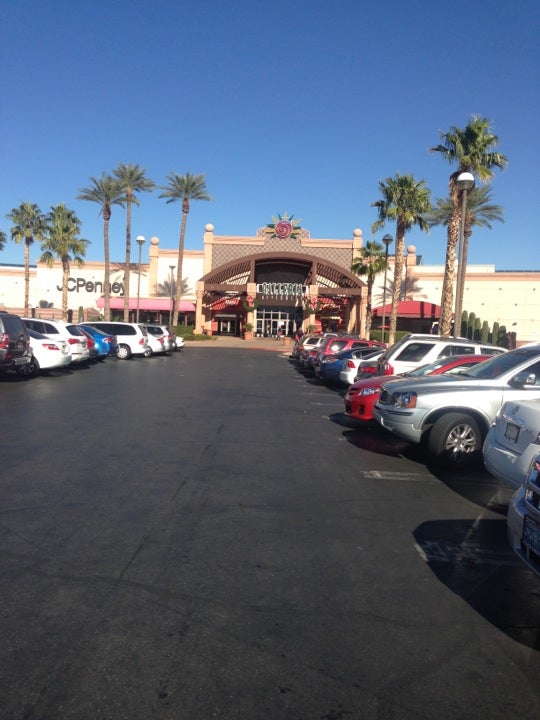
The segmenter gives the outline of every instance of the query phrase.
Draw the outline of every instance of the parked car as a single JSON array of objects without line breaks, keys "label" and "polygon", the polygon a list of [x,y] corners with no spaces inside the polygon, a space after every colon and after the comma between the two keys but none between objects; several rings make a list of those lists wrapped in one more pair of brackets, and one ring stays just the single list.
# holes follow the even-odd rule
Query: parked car
[{"label": "parked car", "polygon": [[147,357],[151,357],[152,355],[167,354],[167,349],[165,345],[165,339],[163,335],[159,336],[152,334],[149,331],[147,338],[147,349],[145,355]]},{"label": "parked car", "polygon": [[413,443],[426,442],[428,451],[436,460],[454,464],[466,463],[480,455],[484,439],[499,410],[504,402],[540,398],[540,344],[521,348],[495,356],[467,370],[466,374],[399,379],[384,383],[374,407],[374,417],[381,425],[397,435]]},{"label": "parked car", "polygon": [[95,342],[98,355],[98,359],[102,360],[108,357],[116,357],[117,354],[118,344],[116,336],[104,332],[92,326],[85,323],[80,323],[79,325],[85,332],[90,334]]},{"label": "parked car", "polygon": [[180,336],[176,336],[173,332],[172,334],[175,351],[182,351],[185,347],[185,341],[184,337]]},{"label": "parked car", "polygon": [[31,352],[30,339],[26,327],[21,318],[17,315],[1,311],[0,314],[0,371],[5,372],[9,370],[13,370],[19,375],[23,376],[28,373],[32,355]]},{"label": "parked car", "polygon": [[142,324],[117,321],[88,321],[83,324],[99,329],[108,334],[116,336],[118,345],[117,356],[120,359],[128,359],[134,356],[145,356],[148,346],[147,338],[148,336],[146,329]]},{"label": "parked car", "polygon": [[73,363],[83,363],[88,361],[90,356],[87,344],[87,338],[78,326],[63,321],[36,319],[38,318],[23,318],[23,321],[27,327],[39,332],[53,340],[62,339],[68,343]]},{"label": "parked car", "polygon": [[397,342],[387,349],[379,359],[378,364],[378,375],[397,375],[404,373],[442,357],[467,354],[474,355],[492,355],[504,353],[505,349],[486,343],[481,343],[461,338],[452,338],[426,334],[409,334],[404,336]]},{"label": "parked car", "polygon": [[[145,326],[147,331],[149,344],[152,336],[163,339],[164,352],[173,352],[176,348],[176,336],[171,333],[167,326],[165,326],[154,324],[146,324]],[[151,349],[155,352],[153,348]]]},{"label": "parked car", "polygon": [[72,358],[69,345],[67,341],[59,337],[54,340],[28,327],[27,331],[30,339],[30,344],[32,352],[32,357],[29,368],[29,374],[33,376],[37,375],[41,372],[56,369],[60,369],[65,368],[71,364]]},{"label": "parked car", "polygon": [[356,347],[348,348],[335,354],[328,354],[320,357],[314,367],[316,376],[322,381],[329,383],[341,383],[341,372],[345,365],[350,360],[360,360],[368,354],[372,354],[372,348],[367,346]]},{"label": "parked car", "polygon": [[510,546],[521,560],[540,577],[540,454],[536,454],[524,478],[524,482],[514,494],[508,507],[507,522],[507,529]]},{"label": "parked car", "polygon": [[334,354],[348,349],[361,348],[366,348],[366,350],[373,346],[373,341],[360,339],[356,336],[339,336],[335,337],[326,337],[319,345],[314,348],[309,350],[302,360],[302,366],[306,369],[315,371],[315,366],[320,362],[321,358],[327,355]]},{"label": "parked car", "polygon": [[384,351],[381,349],[375,349],[371,348],[369,353],[360,358],[349,358],[344,364],[340,374],[340,381],[346,385],[350,385],[363,375],[365,370],[370,376],[377,373],[378,365],[378,359]]},{"label": "parked car", "polygon": [[540,453],[540,400],[507,401],[501,408],[485,439],[483,447],[483,456],[485,467],[496,478],[515,488],[520,487],[530,470],[534,460]]},{"label": "parked car", "polygon": [[93,337],[86,329],[79,326],[81,331],[86,337],[87,343],[87,347],[89,354],[89,360],[93,362],[97,362],[99,356],[95,341]]},{"label": "parked car", "polygon": [[[322,344],[329,335],[325,334],[308,334],[299,339],[293,348],[291,355],[296,358],[301,366],[304,359],[310,351],[315,349]],[[336,334],[332,334],[331,337],[336,337]]]},{"label": "parked car", "polygon": [[434,362],[422,366],[400,376],[374,376],[356,381],[349,387],[344,399],[345,413],[349,416],[359,420],[368,421],[373,420],[373,409],[375,402],[378,398],[381,386],[390,380],[400,377],[420,377],[428,375],[438,375],[445,373],[457,374],[468,368],[490,358],[485,355],[463,355],[447,358],[442,358]]}]

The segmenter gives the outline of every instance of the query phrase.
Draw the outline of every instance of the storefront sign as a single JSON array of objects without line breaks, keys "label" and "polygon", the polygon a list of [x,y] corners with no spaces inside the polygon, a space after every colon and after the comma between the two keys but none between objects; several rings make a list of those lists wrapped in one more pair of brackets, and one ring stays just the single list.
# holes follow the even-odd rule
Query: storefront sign
[{"label": "storefront sign", "polygon": [[266,283],[257,284],[256,289],[257,293],[267,297],[291,297],[300,298],[306,295],[308,288],[299,283],[274,283],[264,282]]},{"label": "storefront sign", "polygon": [[[82,277],[69,277],[68,279],[67,288],[68,292],[76,292],[78,293],[84,291],[88,293],[94,293],[102,295],[104,291],[103,289],[104,283],[102,282],[90,281]],[[119,282],[114,282],[109,285],[110,289],[110,293],[115,295],[124,296],[124,284]],[[57,290],[61,292],[62,290],[62,285],[57,285]]]}]

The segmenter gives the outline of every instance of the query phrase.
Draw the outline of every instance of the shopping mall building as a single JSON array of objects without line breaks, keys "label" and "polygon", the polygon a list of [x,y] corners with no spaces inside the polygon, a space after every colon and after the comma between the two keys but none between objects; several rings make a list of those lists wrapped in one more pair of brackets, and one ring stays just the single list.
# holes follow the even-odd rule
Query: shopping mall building
[{"label": "shopping mall building", "polygon": [[[351,272],[351,266],[363,244],[362,231],[355,228],[350,239],[319,239],[310,237],[310,232],[285,218],[260,228],[254,236],[224,236],[215,234],[212,224],[206,225],[202,238],[202,250],[185,250],[182,274],[187,286],[179,309],[180,318],[200,331],[216,334],[241,335],[249,322],[258,335],[293,334],[298,327],[344,330],[364,335],[368,292],[365,279]],[[493,265],[468,265],[462,307],[491,325],[496,321],[509,332],[515,332],[519,344],[540,339],[540,271],[497,271]],[[138,309],[141,320],[168,324],[172,309],[171,282],[176,277],[177,253],[176,248],[161,248],[158,237],[151,237],[147,257],[130,269],[130,315],[134,320]],[[439,314],[444,266],[425,266],[412,244],[406,252],[397,328],[428,333]],[[87,262],[82,268],[72,267],[68,287],[69,309],[74,320],[99,316],[103,307],[103,263]],[[32,265],[30,271],[30,305],[34,316],[61,317],[62,266],[58,263],[51,268],[42,264]],[[20,265],[0,265],[0,308],[24,313],[24,268]],[[384,273],[377,278],[373,290],[373,328],[380,327],[384,317],[388,318],[393,277],[393,259],[390,253],[387,280],[386,307],[383,312]],[[123,264],[111,262],[110,273],[111,313],[123,318],[125,286]]]}]

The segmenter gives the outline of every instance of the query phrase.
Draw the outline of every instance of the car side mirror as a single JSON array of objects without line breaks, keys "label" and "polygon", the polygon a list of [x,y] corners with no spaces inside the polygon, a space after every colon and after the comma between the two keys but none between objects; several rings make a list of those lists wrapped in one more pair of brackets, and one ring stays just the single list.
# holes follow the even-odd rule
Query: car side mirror
[{"label": "car side mirror", "polygon": [[530,385],[536,385],[536,373],[530,373],[526,371],[522,371],[513,377],[511,383],[512,385],[520,387]]}]

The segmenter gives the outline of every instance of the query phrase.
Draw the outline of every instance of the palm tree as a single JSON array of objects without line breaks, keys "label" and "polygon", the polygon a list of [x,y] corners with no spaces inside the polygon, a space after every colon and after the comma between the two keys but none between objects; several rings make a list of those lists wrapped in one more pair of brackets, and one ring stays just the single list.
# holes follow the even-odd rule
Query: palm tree
[{"label": "palm tree", "polygon": [[29,315],[30,255],[30,247],[34,240],[42,241],[45,236],[45,218],[37,204],[28,202],[22,202],[18,208],[14,208],[5,216],[14,224],[11,228],[11,238],[17,243],[24,241],[24,268],[25,290],[24,302],[25,314]]},{"label": "palm tree", "polygon": [[63,203],[52,208],[46,218],[47,228],[47,237],[42,246],[43,251],[40,261],[49,267],[53,266],[56,259],[60,259],[62,266],[62,309],[63,319],[66,320],[68,315],[68,284],[71,263],[75,263],[80,268],[84,263],[84,258],[89,240],[79,238],[81,223],[75,212],[69,209]]},{"label": "palm tree", "polygon": [[3,251],[7,238],[5,232],[0,230],[0,251]]},{"label": "palm tree", "polygon": [[208,201],[212,199],[206,191],[206,183],[204,174],[194,175],[187,173],[183,176],[171,172],[167,177],[168,185],[161,188],[164,192],[159,195],[160,198],[166,198],[166,202],[170,203],[178,201],[182,201],[182,215],[177,262],[176,293],[172,325],[176,326],[178,322],[178,315],[180,307],[185,234],[187,215],[190,209],[190,200],[204,200]]},{"label": "palm tree", "polygon": [[464,172],[473,173],[481,183],[489,183],[494,177],[493,168],[505,169],[508,161],[505,155],[492,151],[499,143],[498,137],[491,132],[491,123],[488,119],[473,115],[464,130],[453,126],[449,131],[440,133],[442,143],[430,149],[430,152],[437,152],[451,164],[457,163],[457,169],[451,173],[449,181],[449,192],[452,204],[452,215],[448,224],[446,258],[441,301],[440,334],[446,336],[450,335],[453,309],[453,287],[455,262],[461,215],[460,191],[457,184],[457,177]]},{"label": "palm tree", "polygon": [[138,164],[134,165],[121,163],[112,171],[119,181],[125,194],[125,199],[127,212],[126,219],[126,249],[125,270],[124,293],[124,320],[126,323],[129,319],[129,298],[131,255],[131,204],[140,205],[139,199],[135,195],[139,192],[151,192],[155,187],[155,183],[151,180],[145,177],[146,169],[140,167]]},{"label": "palm tree", "polygon": [[367,299],[365,325],[362,336],[369,339],[371,329],[372,315],[372,299],[373,287],[376,276],[385,270],[386,266],[386,258],[385,249],[379,242],[368,240],[365,246],[361,248],[359,257],[354,258],[351,268],[352,272],[360,276],[367,276]]},{"label": "palm tree", "polygon": [[[163,283],[159,283],[157,290],[157,296],[162,297],[172,297],[176,295],[176,279],[166,279]],[[187,277],[182,280],[181,295],[185,295],[190,292],[189,282]]]},{"label": "palm tree", "polygon": [[373,234],[381,229],[387,221],[396,220],[396,228],[394,275],[394,284],[392,296],[392,305],[389,323],[389,334],[388,341],[390,346],[394,342],[397,322],[397,312],[400,296],[404,257],[405,233],[415,225],[425,232],[429,230],[426,218],[431,209],[431,193],[424,180],[416,181],[411,173],[402,175],[398,172],[394,178],[389,177],[384,181],[379,181],[379,188],[383,199],[376,201],[371,204],[378,209],[378,220],[373,223],[372,228]]},{"label": "palm tree", "polygon": [[110,320],[110,264],[109,241],[109,222],[111,217],[113,205],[119,205],[123,207],[125,202],[125,197],[123,189],[119,180],[103,172],[99,178],[89,177],[92,183],[91,187],[79,189],[79,193],[76,199],[89,201],[97,203],[100,207],[100,212],[103,216],[104,226],[103,232],[104,252],[104,320]]},{"label": "palm tree", "polygon": [[[504,222],[503,207],[491,203],[491,190],[487,185],[479,188],[477,187],[468,192],[467,196],[463,234],[463,241],[462,256],[460,263],[465,273],[467,265],[468,249],[473,227],[486,227],[491,230],[493,221]],[[443,225],[448,228],[452,219],[453,207],[452,198],[438,198],[428,220],[429,227]],[[463,298],[459,304],[461,308]],[[457,287],[457,292],[462,291]],[[459,322],[458,318],[454,319]]]}]

